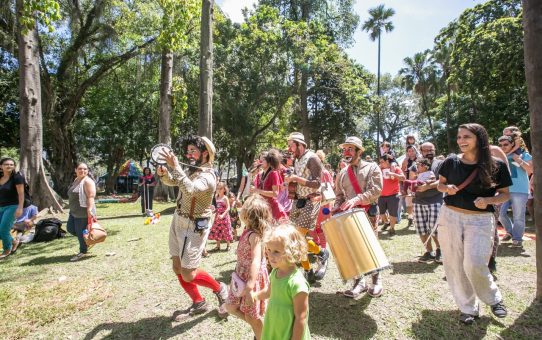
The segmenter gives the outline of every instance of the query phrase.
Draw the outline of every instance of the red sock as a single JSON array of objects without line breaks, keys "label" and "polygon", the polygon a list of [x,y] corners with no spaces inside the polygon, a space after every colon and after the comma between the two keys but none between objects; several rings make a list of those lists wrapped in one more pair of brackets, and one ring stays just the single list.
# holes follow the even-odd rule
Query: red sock
[{"label": "red sock", "polygon": [[193,282],[187,282],[183,279],[181,274],[177,274],[178,279],[180,284],[185,291],[189,296],[192,299],[193,303],[197,303],[202,301],[204,300],[202,296],[200,294],[197,285]]},{"label": "red sock", "polygon": [[199,269],[192,283],[211,289],[214,292],[218,292],[220,289],[220,283],[217,281],[211,276],[206,272],[200,269]]}]

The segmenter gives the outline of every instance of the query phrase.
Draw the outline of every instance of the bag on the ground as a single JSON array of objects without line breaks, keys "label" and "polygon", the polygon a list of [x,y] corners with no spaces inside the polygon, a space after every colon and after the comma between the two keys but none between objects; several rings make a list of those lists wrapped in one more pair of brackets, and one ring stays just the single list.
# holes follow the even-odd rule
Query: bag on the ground
[{"label": "bag on the ground", "polygon": [[106,231],[98,222],[96,218],[97,217],[89,217],[88,219],[88,223],[87,227],[88,231],[88,236],[85,240],[87,246],[93,245],[99,243],[104,242],[107,236],[107,232]]},{"label": "bag on the ground", "polygon": [[59,219],[55,218],[47,218],[43,219],[36,223],[35,228],[35,233],[34,237],[32,241],[35,242],[48,242],[56,239],[65,236],[66,232],[61,228],[62,223]]}]

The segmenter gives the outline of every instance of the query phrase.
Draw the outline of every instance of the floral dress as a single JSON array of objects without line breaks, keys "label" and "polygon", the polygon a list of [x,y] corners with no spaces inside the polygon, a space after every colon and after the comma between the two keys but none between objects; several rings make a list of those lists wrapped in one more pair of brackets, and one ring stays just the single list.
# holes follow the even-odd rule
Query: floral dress
[{"label": "floral dress", "polygon": [[[237,263],[235,271],[243,281],[247,282],[253,257],[251,251],[251,247],[249,242],[249,238],[253,231],[245,229],[240,238],[236,254],[237,254]],[[227,303],[233,305],[240,305],[240,311],[254,318],[263,319],[267,305],[267,300],[258,300],[251,306],[246,305],[244,301],[244,297],[240,298],[235,296],[230,287]],[[266,258],[262,254],[262,258],[257,279],[253,291],[258,292],[269,286],[269,275],[268,275]]]},{"label": "floral dress", "polygon": [[212,240],[223,241],[233,241],[232,230],[231,225],[231,221],[229,213],[226,213],[224,219],[219,216],[225,213],[227,206],[225,202],[226,197],[222,199],[217,199],[216,204],[216,213],[214,223],[210,231],[208,239]]}]

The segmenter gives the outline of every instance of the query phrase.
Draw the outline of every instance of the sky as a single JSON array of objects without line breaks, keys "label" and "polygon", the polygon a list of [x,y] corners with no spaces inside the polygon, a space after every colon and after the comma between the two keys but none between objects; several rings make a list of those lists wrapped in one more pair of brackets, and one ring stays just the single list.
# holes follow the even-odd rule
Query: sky
[{"label": "sky", "polygon": [[[434,44],[434,39],[441,29],[445,27],[450,22],[455,19],[467,8],[473,7],[484,1],[478,0],[357,0],[353,10],[360,16],[360,27],[369,17],[368,10],[383,3],[386,8],[393,8],[396,12],[392,19],[395,28],[392,32],[382,35],[381,58],[381,72],[395,75],[403,66],[403,58],[411,57],[416,53],[432,48]],[[354,59],[375,74],[377,70],[377,55],[378,51],[377,42],[372,42],[367,33],[358,28],[354,36],[354,45],[346,50],[350,57]],[[229,17],[235,22],[242,22],[243,18],[241,10],[246,7],[252,9],[257,0],[216,0],[216,2]]]}]

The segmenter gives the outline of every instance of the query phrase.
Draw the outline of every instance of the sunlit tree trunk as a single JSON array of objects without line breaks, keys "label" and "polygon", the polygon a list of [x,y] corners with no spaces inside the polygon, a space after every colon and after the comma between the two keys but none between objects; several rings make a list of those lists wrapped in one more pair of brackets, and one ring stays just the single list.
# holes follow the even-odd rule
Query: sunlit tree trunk
[{"label": "sunlit tree trunk", "polygon": [[536,235],[537,290],[536,297],[538,300],[542,300],[542,137],[542,95],[542,2],[538,0],[523,0],[524,47],[525,71],[528,89],[528,94],[529,102],[532,151],[534,170],[534,203]]},{"label": "sunlit tree trunk", "polygon": [[16,5],[17,9],[18,29],[17,27],[18,40],[19,80],[20,112],[20,167],[29,185],[33,203],[40,208],[49,208],[62,212],[62,208],[49,185],[45,174],[42,157],[43,149],[43,138],[40,77],[38,42],[38,35],[36,27],[28,30],[23,27],[20,19],[25,5],[24,0],[17,0]]}]

